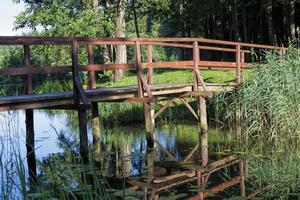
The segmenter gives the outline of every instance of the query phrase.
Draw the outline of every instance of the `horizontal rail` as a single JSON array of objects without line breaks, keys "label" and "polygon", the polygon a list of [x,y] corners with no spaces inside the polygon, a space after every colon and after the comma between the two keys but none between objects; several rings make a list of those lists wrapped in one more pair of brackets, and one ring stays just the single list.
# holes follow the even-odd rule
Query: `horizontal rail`
[{"label": "horizontal rail", "polygon": [[[33,74],[50,74],[61,73],[72,72],[72,66],[51,66],[31,67],[27,67],[11,67],[0,69],[0,75],[13,76]],[[193,61],[174,61],[172,62],[159,62],[145,63],[141,63],[141,68],[158,68],[181,69],[193,69]],[[78,67],[78,71],[93,71],[114,70],[120,69],[127,70],[134,69],[135,64],[90,64],[86,65],[82,65]],[[229,62],[207,61],[198,61],[198,69],[211,69],[228,70],[232,70],[236,68],[235,62]],[[252,64],[246,63],[241,64],[242,68],[249,68]]]},{"label": "horizontal rail", "polygon": [[77,40],[79,44],[123,44],[134,45],[135,42],[138,41],[142,44],[146,44],[158,42],[196,42],[212,44],[225,45],[234,46],[239,45],[242,47],[258,48],[269,49],[281,50],[285,50],[288,48],[269,45],[254,44],[248,43],[227,41],[221,40],[210,39],[200,38],[108,38],[104,37],[86,38],[80,37],[76,38],[70,37],[42,37],[20,36],[0,36],[0,45],[47,45],[72,44],[72,41]]},{"label": "horizontal rail", "polygon": [[[164,68],[183,69],[192,69],[193,67],[193,61],[174,61],[170,62],[159,62],[147,63],[143,63],[140,65],[144,68],[149,68],[151,67],[156,68]],[[209,61],[198,61],[198,68],[201,69],[210,69],[214,68],[223,69],[235,69],[236,67],[236,63],[234,62],[229,62]],[[241,64],[242,68],[246,68],[250,67],[251,64],[247,63],[243,63]]]}]

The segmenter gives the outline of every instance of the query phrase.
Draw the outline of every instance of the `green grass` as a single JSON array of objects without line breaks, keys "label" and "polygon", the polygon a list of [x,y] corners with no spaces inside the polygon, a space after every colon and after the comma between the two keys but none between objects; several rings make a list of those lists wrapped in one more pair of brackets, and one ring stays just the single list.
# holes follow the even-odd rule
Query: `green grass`
[{"label": "green grass", "polygon": [[[166,70],[162,71],[156,70],[154,73],[154,83],[192,83],[193,78],[193,74],[191,70],[175,70],[169,71]],[[234,82],[235,76],[235,72],[233,71],[214,71],[202,70],[201,73],[204,80],[208,83],[223,83]],[[103,83],[99,83],[98,86],[100,87],[107,86],[111,87],[116,86],[120,86],[137,85],[137,79],[136,75],[131,73],[127,73],[127,75],[121,80],[117,82],[108,81]]]}]

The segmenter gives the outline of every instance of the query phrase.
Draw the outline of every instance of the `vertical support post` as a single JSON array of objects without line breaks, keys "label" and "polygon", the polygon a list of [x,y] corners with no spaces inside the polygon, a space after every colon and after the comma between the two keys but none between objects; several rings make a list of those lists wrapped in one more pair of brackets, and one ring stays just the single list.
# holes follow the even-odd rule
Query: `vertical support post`
[{"label": "vertical support post", "polygon": [[[199,121],[198,122],[199,146],[199,148],[201,152],[201,165],[205,167],[208,163],[208,136],[207,131],[208,127],[207,123],[207,119],[206,102],[205,97],[201,96],[197,96],[197,113]],[[194,70],[193,89],[194,91],[198,91],[198,82],[200,81],[204,89],[205,90],[207,89],[206,88],[205,84],[200,75],[198,67],[198,62],[200,59],[200,51],[198,46],[198,42],[194,42],[193,54]],[[197,170],[196,172],[197,177],[197,181],[199,189],[203,189],[203,187],[206,183],[205,182],[205,178],[202,173],[201,170]],[[199,199],[204,199],[203,195],[203,191],[199,192]]]},{"label": "vertical support post", "polygon": [[137,41],[135,41],[135,62],[137,74],[138,88],[138,97],[141,98],[143,97],[143,88],[141,79],[140,75],[141,71],[141,50],[140,43],[137,39]]},{"label": "vertical support post", "polygon": [[[93,142],[93,149],[94,157],[96,161],[100,161],[101,146],[100,141],[100,121],[99,114],[98,103],[96,102],[92,102],[92,124],[93,130],[92,128]],[[88,73],[89,79],[88,88],[91,89],[95,89],[96,87],[96,80],[95,71],[89,71]],[[94,56],[93,45],[89,44],[88,47],[88,63],[90,64],[94,64]]]},{"label": "vertical support post", "polygon": [[[236,93],[237,97],[236,114],[236,130],[237,140],[239,148],[241,148],[242,140],[241,120],[241,112],[240,97],[240,93],[239,88],[240,90],[242,72],[241,71],[241,63],[244,62],[244,51],[241,55],[241,46],[238,44],[236,47]],[[241,196],[245,196],[245,168],[244,161],[241,157],[241,159],[239,159],[239,173],[242,178],[241,177],[240,186],[240,194]]]},{"label": "vertical support post", "polygon": [[193,89],[194,91],[198,91],[198,78],[200,77],[197,77],[198,63],[200,55],[200,52],[198,47],[198,43],[197,41],[193,43]]},{"label": "vertical support post", "polygon": [[[245,52],[243,51],[241,51],[241,59],[240,57],[241,61],[241,68],[244,66],[245,62]],[[243,70],[241,69],[241,80],[243,77]]]},{"label": "vertical support post", "polygon": [[[33,191],[35,190],[37,182],[36,161],[35,151],[35,147],[34,126],[34,114],[32,109],[26,109],[25,112],[26,133],[26,139],[27,161],[29,174],[30,190]],[[32,84],[32,74],[28,74],[26,77],[25,82],[25,94],[32,94],[33,89]],[[24,45],[24,63],[26,67],[31,67],[30,54],[30,49],[29,45]]]},{"label": "vertical support post", "polygon": [[201,150],[202,166],[206,166],[208,163],[208,128],[207,121],[206,100],[204,97],[200,96],[199,98],[200,106],[199,114],[200,120],[200,126],[201,144]]},{"label": "vertical support post", "polygon": [[237,44],[236,47],[236,85],[238,89],[241,83],[241,48],[240,44]]},{"label": "vertical support post", "polygon": [[[145,125],[146,131],[147,145],[153,146],[154,142],[154,129],[155,123],[154,114],[153,103],[149,102],[145,102],[147,103],[144,103]],[[152,45],[147,45],[147,61],[148,63],[152,63],[153,59],[152,54]],[[147,81],[149,85],[153,84],[153,69],[151,66],[149,69],[148,67],[147,80]]]},{"label": "vertical support post", "polygon": [[76,78],[79,78],[78,67],[78,43],[75,39],[72,42],[72,66],[73,84],[74,100],[74,104],[76,105],[78,113],[79,126],[80,142],[80,153],[83,163],[84,164],[88,164],[88,146],[87,125],[87,119],[86,108],[80,104],[80,100],[76,84]]}]

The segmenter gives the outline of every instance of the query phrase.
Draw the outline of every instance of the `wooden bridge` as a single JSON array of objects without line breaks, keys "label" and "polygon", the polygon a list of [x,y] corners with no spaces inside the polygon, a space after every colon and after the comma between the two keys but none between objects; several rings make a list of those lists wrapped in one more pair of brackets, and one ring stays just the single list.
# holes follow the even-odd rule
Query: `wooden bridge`
[{"label": "wooden bridge", "polygon": [[[251,67],[249,56],[255,49],[268,49],[284,51],[285,48],[273,46],[197,38],[90,38],[26,37],[0,37],[0,45],[22,45],[24,50],[24,65],[20,67],[8,67],[0,69],[0,76],[19,76],[24,78],[24,94],[16,96],[8,96],[0,97],[0,111],[26,110],[26,136],[27,158],[33,185],[36,180],[36,169],[34,149],[34,136],[33,109],[73,109],[78,111],[80,135],[80,151],[83,162],[88,164],[87,115],[87,110],[92,109],[94,151],[97,152],[97,143],[99,143],[99,119],[98,102],[139,102],[144,104],[146,128],[149,144],[157,142],[153,136],[154,121],[176,98],[180,99],[199,123],[201,139],[200,144],[202,155],[202,166],[208,165],[206,99],[216,91],[227,89],[238,89],[241,83],[242,70]],[[32,66],[30,47],[35,45],[62,45],[70,47],[71,51],[72,65],[68,66]],[[122,45],[133,46],[135,53],[134,63],[102,64],[94,63],[95,58],[93,48],[97,45]],[[73,90],[69,91],[43,94],[34,94],[33,76],[37,76],[41,74],[60,74],[63,73],[72,73]],[[133,70],[137,78],[136,85],[117,87],[97,87],[96,80],[96,72],[107,70]],[[179,69],[192,71],[192,84],[157,84],[153,83],[154,69]],[[153,46],[159,46],[180,49],[189,49],[192,54],[192,60],[170,61],[166,62],[153,60]],[[205,82],[201,75],[201,70],[219,70],[223,71],[234,70],[236,75],[234,83],[229,84],[210,84]],[[88,65],[79,64],[78,46],[86,46],[87,51]],[[204,52],[220,52],[219,60],[207,60],[201,59]],[[155,112],[153,105],[160,97],[169,98],[165,105]],[[240,170],[241,194],[244,194],[244,164],[240,160]],[[88,88],[85,90],[79,75],[83,72],[88,72]],[[185,97],[195,97],[198,105],[196,112],[189,104]],[[240,114],[237,112],[237,137],[241,141],[241,131],[239,121]],[[199,172],[196,176],[199,184],[203,183],[204,179]],[[224,61],[224,55],[227,55],[228,61]]]}]

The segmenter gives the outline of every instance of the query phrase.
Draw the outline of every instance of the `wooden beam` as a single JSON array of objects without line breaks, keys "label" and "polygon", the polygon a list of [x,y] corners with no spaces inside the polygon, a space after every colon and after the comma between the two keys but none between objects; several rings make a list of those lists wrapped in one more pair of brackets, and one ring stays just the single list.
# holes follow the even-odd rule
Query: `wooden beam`
[{"label": "wooden beam", "polygon": [[174,98],[170,100],[162,107],[154,114],[153,118],[155,119],[164,111],[168,108],[170,104],[174,102],[176,98]]},{"label": "wooden beam", "polygon": [[178,98],[182,101],[186,108],[188,108],[188,109],[193,115],[198,121],[199,119],[196,113],[192,107],[191,107],[187,101],[184,101],[186,100],[182,97]]},{"label": "wooden beam", "polygon": [[154,141],[160,148],[171,160],[175,161],[178,160],[174,157],[176,156],[171,155],[173,154],[169,152],[160,142],[155,139],[154,140]]},{"label": "wooden beam", "polygon": [[198,149],[199,147],[199,143],[197,143],[197,144],[192,150],[182,161],[183,162],[187,162],[189,159],[190,161],[190,159]]}]

